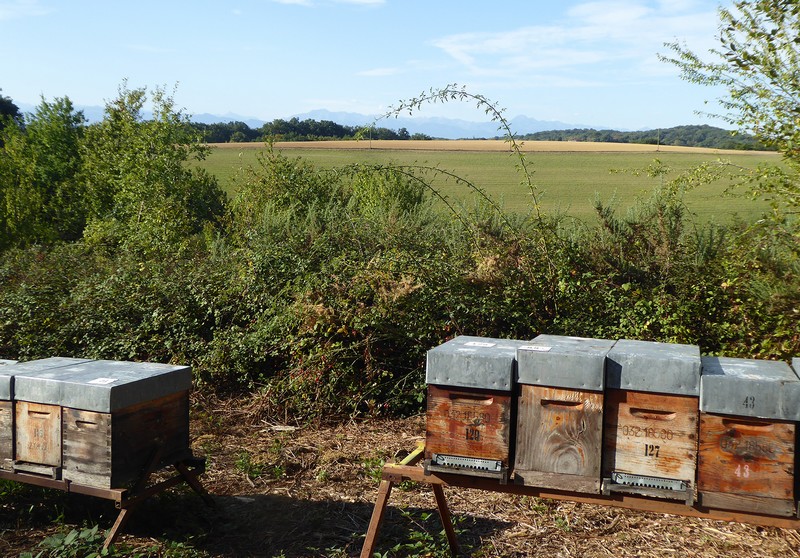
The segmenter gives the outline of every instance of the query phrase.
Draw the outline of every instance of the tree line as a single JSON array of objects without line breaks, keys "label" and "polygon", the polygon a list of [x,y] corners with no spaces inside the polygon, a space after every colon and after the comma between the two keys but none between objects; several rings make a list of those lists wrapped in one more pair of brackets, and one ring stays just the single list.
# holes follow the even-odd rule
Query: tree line
[{"label": "tree line", "polygon": [[[420,133],[411,134],[403,127],[396,131],[385,127],[364,127],[343,125],[327,120],[299,119],[295,117],[288,120],[276,119],[256,129],[241,121],[207,124],[192,122],[192,126],[201,133],[204,141],[209,143],[287,141],[345,140],[366,137],[377,140],[432,140],[431,136]],[[571,141],[629,143],[748,150],[761,150],[769,149],[750,134],[735,134],[728,130],[707,125],[687,125],[663,129],[632,132],[624,132],[613,130],[579,129],[545,131],[518,135],[518,139],[529,141]]]},{"label": "tree line", "polygon": [[657,145],[700,147],[720,149],[753,150],[763,150],[770,149],[753,136],[745,133],[733,133],[729,130],[707,125],[687,125],[661,129],[626,132],[612,130],[578,129],[545,131],[521,135],[521,139],[533,141],[564,141],[627,143]]},{"label": "tree line", "polygon": [[381,140],[428,140],[432,137],[419,133],[412,134],[402,126],[398,131],[384,127],[354,126],[342,125],[329,120],[300,119],[294,117],[290,119],[276,119],[257,128],[251,128],[248,124],[238,121],[208,124],[193,122],[192,127],[202,134],[203,140],[208,143],[246,142],[285,141],[346,140],[360,137]]}]

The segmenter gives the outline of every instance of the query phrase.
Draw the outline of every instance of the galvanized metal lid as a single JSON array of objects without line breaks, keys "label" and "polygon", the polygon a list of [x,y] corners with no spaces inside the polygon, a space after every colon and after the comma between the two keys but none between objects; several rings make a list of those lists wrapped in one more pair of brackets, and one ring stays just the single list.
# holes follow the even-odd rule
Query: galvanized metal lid
[{"label": "galvanized metal lid", "polygon": [[51,357],[48,358],[22,362],[7,360],[0,361],[0,400],[10,400],[14,398],[14,388],[15,384],[14,377],[18,374],[44,370],[61,367],[89,361],[87,359],[83,359],[63,357]]},{"label": "galvanized metal lid", "polygon": [[[788,382],[783,385],[782,400],[782,413],[786,420],[796,421],[800,422],[800,382]],[[793,373],[800,378],[800,357],[795,357],[792,360]]]},{"label": "galvanized metal lid", "polygon": [[784,396],[791,398],[790,390],[800,389],[800,379],[786,362],[776,361],[719,357],[702,357],[700,410],[704,412],[769,419],[794,420],[791,411],[785,408]]},{"label": "galvanized metal lid", "polygon": [[0,359],[0,400],[3,400],[7,401],[11,399],[13,391],[13,376],[5,373],[3,371],[6,366],[16,363],[18,361],[4,359]]},{"label": "galvanized metal lid", "polygon": [[517,347],[531,342],[468,336],[459,336],[427,352],[426,382],[430,384],[504,391],[511,391],[515,373]]},{"label": "galvanized metal lid", "polygon": [[606,356],[616,342],[611,340],[541,334],[530,343],[520,346],[517,350],[517,379],[519,383],[525,384],[594,391],[603,391],[604,385]]},{"label": "galvanized metal lid", "polygon": [[4,373],[4,368],[9,365],[16,363],[18,361],[5,359],[0,359],[0,400],[4,400],[7,401],[11,399],[13,392],[13,376],[9,374]]},{"label": "galvanized metal lid", "polygon": [[699,346],[693,345],[677,344],[623,339],[616,342],[613,348],[607,353],[606,372],[606,387],[609,388],[658,393],[681,395],[699,396],[701,363]]},{"label": "galvanized metal lid", "polygon": [[16,373],[14,383],[14,399],[99,412],[113,412],[135,404],[149,401],[191,388],[191,367],[164,364],[103,360],[79,362],[68,366]]}]

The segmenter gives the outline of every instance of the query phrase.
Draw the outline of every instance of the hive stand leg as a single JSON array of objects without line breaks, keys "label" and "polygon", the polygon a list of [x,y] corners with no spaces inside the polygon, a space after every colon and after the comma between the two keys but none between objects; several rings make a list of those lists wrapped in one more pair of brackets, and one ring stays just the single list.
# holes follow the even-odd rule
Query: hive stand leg
[{"label": "hive stand leg", "polygon": [[103,550],[107,550],[116,540],[121,529],[127,522],[129,515],[132,511],[130,508],[122,508],[119,513],[103,544]]},{"label": "hive stand leg", "polygon": [[373,554],[379,532],[385,513],[389,497],[391,493],[393,482],[389,480],[382,480],[378,491],[378,495],[367,532],[360,556],[362,558],[371,558]]},{"label": "hive stand leg", "polygon": [[451,517],[446,499],[444,494],[443,487],[439,484],[432,484],[433,489],[440,517],[443,526],[447,537],[452,556],[458,556],[459,551],[459,547],[455,531],[451,521]]},{"label": "hive stand leg", "polygon": [[[107,550],[114,542],[118,536],[121,529],[127,521],[137,502],[127,504],[123,501],[121,504],[121,508],[116,520],[105,540],[102,549]],[[159,444],[153,452],[141,476],[132,489],[132,494],[136,494],[145,488],[148,482],[150,477],[156,470],[162,454],[163,445]]]},{"label": "hive stand leg", "polygon": [[203,500],[208,506],[213,508],[217,506],[214,501],[199,481],[198,476],[188,468],[185,462],[179,462],[174,464],[174,466],[178,471],[185,481]]}]

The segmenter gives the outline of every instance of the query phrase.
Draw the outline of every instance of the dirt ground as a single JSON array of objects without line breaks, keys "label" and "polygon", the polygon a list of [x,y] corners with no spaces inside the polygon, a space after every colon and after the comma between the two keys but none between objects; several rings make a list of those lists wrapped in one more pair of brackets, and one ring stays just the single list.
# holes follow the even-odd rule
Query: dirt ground
[{"label": "dirt ground", "polygon": [[[211,508],[185,486],[144,502],[132,516],[118,542],[130,555],[240,557],[358,556],[376,497],[383,461],[401,458],[424,438],[424,418],[356,421],[327,425],[278,424],[261,418],[259,400],[225,401],[195,397],[192,413],[193,451],[207,459],[207,471],[200,479],[217,504]],[[538,555],[552,557],[704,557],[735,556],[739,558],[800,556],[800,535],[794,531],[621,510],[603,506],[553,501],[466,489],[445,489],[465,556],[518,557]],[[97,524],[103,529],[111,527],[117,512],[108,501],[51,491],[24,487],[0,494],[0,556],[16,556],[35,547],[48,535],[68,528]],[[430,486],[407,483],[393,490],[377,550],[389,556],[447,556]]]}]

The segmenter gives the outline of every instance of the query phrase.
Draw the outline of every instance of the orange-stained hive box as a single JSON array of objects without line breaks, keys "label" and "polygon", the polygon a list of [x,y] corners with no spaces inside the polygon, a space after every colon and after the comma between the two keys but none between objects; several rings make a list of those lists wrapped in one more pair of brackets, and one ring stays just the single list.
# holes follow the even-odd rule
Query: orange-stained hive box
[{"label": "orange-stained hive box", "polygon": [[603,399],[606,355],[613,346],[615,341],[587,338],[541,335],[517,350],[517,380],[519,384],[514,479],[519,484],[579,492],[599,493],[601,489],[601,461],[603,434]]},{"label": "orange-stained hive box", "polygon": [[692,345],[673,344],[622,339],[607,354],[603,460],[603,493],[620,492],[693,502],[695,498],[695,478],[697,457],[700,374],[701,364],[699,347]]},{"label": "orange-stained hive box", "polygon": [[796,515],[795,490],[796,423],[800,411],[792,401],[800,385],[797,375],[785,362],[715,357],[702,357],[698,478],[698,497],[703,507],[736,510],[784,516]]},{"label": "orange-stained hive box", "polygon": [[14,413],[12,400],[13,382],[13,376],[4,373],[5,366],[17,363],[12,360],[0,359],[0,469],[11,470],[13,462],[14,447],[13,426],[13,419]]},{"label": "orange-stained hive box", "polygon": [[427,395],[425,464],[427,470],[496,478],[502,482],[507,481],[511,460],[513,419],[512,404],[512,388],[515,374],[516,350],[524,342],[518,341],[466,336],[460,336],[428,351],[426,367]]},{"label": "orange-stained hive box", "polygon": [[189,444],[189,391],[191,384],[190,367],[161,364],[100,360],[59,359],[55,358],[16,364],[5,368],[5,372],[13,375],[13,396],[15,411],[15,451],[13,467],[14,472],[43,475],[97,488],[123,488],[138,480],[149,465],[156,468],[180,461],[191,456]]}]

